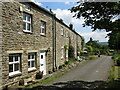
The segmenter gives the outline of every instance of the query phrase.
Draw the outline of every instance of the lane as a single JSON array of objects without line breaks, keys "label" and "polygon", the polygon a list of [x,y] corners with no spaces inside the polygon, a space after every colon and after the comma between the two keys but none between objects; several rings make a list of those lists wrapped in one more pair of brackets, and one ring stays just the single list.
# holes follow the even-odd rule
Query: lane
[{"label": "lane", "polygon": [[58,78],[54,81],[47,84],[46,85],[46,86],[53,85],[55,83],[63,82],[72,81],[79,81],[77,80],[82,81],[86,81],[90,82],[95,81],[106,81],[108,77],[110,68],[113,64],[113,59],[112,61],[111,56],[103,56],[95,60],[91,61],[90,62],[78,67],[73,70],[70,71],[66,73],[62,76]]}]

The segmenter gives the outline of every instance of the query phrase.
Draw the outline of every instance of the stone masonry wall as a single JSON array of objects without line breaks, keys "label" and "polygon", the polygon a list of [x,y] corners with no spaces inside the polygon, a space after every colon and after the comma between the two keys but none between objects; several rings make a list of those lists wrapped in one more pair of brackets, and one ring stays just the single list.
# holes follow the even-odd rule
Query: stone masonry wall
[{"label": "stone masonry wall", "polygon": [[[3,52],[2,69],[3,67],[2,74],[3,74],[2,76],[3,82],[1,83],[5,86],[9,84],[11,84],[17,82],[23,77],[31,77],[35,74],[38,69],[39,71],[40,63],[40,57],[39,57],[41,49],[42,50],[46,50],[50,49],[47,53],[46,55],[47,59],[46,61],[47,65],[47,72],[52,69],[52,56],[51,58],[52,52],[51,50],[52,46],[52,31],[51,33],[52,25],[52,21],[51,17],[47,14],[34,7],[30,6],[32,7],[31,12],[33,13],[30,13],[32,16],[32,33],[23,32],[23,12],[20,11],[20,6],[24,7],[22,6],[25,5],[17,2],[12,3],[8,2],[10,3],[4,3],[3,6],[2,18],[3,24]],[[21,53],[22,55],[22,72],[20,75],[10,78],[9,75],[9,58],[8,58],[10,53]],[[37,63],[36,70],[32,72],[28,72],[28,52],[36,52],[37,54]],[[42,19],[45,23],[46,21],[46,34],[45,36],[41,36],[40,33],[40,22]],[[28,13],[30,12],[26,12]]]},{"label": "stone masonry wall", "polygon": [[[0,79],[0,85],[5,86],[7,85],[18,84],[18,82],[21,78],[25,78],[28,77],[34,79],[34,76],[38,69],[39,71],[40,67],[40,52],[44,50],[46,51],[46,64],[47,72],[52,70],[53,66],[53,27],[52,23],[53,21],[52,15],[37,7],[30,3],[25,3],[13,2],[15,3],[9,2],[10,3],[4,2],[4,3],[2,6],[2,23],[3,27],[2,32],[0,30],[0,49],[3,48],[1,53],[1,49],[0,51],[0,56],[4,58],[0,59],[0,65],[2,65],[0,68],[0,72],[3,72],[0,74],[0,78],[3,80]],[[77,55],[77,46],[81,46],[81,44],[77,44],[82,42],[80,41],[76,41],[81,39],[80,38],[76,33],[63,24],[58,20],[56,20],[56,63],[57,67],[62,64],[67,60],[68,60],[68,56],[67,59],[65,55],[65,50],[64,46],[68,45],[67,46],[71,45],[74,47],[75,51],[75,58]],[[12,53],[21,53],[22,57],[21,74],[17,75],[18,76],[9,77],[9,54],[11,54]],[[23,29],[23,14],[24,12],[32,15],[32,32],[30,33],[24,32]],[[31,52],[36,52],[37,54],[36,70],[31,72],[28,72],[28,53]],[[46,35],[40,35],[40,24],[41,20],[45,22],[46,22]],[[22,7],[23,8],[25,4],[27,4],[31,6],[31,11],[24,11],[20,11],[20,7]],[[64,49],[64,56],[62,59],[61,56],[61,49]],[[64,35],[61,35],[61,28],[65,29],[64,30]],[[1,40],[2,38],[3,40],[3,41]],[[68,33],[68,38],[67,36]]]},{"label": "stone masonry wall", "polygon": [[1,87],[2,85],[2,2],[0,2],[0,90],[3,88]]}]

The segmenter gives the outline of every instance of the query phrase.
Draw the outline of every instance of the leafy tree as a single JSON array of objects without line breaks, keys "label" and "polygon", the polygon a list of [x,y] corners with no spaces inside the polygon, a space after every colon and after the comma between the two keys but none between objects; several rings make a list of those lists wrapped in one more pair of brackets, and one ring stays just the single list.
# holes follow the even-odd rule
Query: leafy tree
[{"label": "leafy tree", "polygon": [[117,38],[119,38],[119,36],[116,37],[117,33],[120,33],[120,17],[119,19],[120,13],[120,2],[82,2],[84,3],[78,2],[78,6],[72,7],[70,10],[75,13],[74,17],[81,18],[82,16],[85,20],[83,26],[83,27],[88,26],[90,26],[93,31],[97,30],[100,29],[98,30],[103,30],[103,29],[107,31],[105,32],[111,31],[111,33],[109,35],[110,40],[109,41],[109,46],[114,49],[120,49],[120,47],[117,46],[120,46],[120,43],[117,42],[120,42],[120,41],[117,41]]},{"label": "leafy tree", "polygon": [[[85,24],[84,22],[83,26],[92,26],[90,27],[94,30],[101,29],[105,29],[106,31],[110,31],[115,30],[116,26],[118,27],[119,23],[120,23],[119,20],[120,22],[119,18],[117,18],[115,17],[118,17],[120,14],[120,2],[83,2],[85,3],[78,2],[78,6],[73,7],[69,10],[71,10],[71,12],[75,12],[74,18],[75,17],[79,18],[82,17],[85,19]],[[111,20],[115,19],[115,18],[118,20],[113,21]],[[118,28],[117,30],[119,30]]]}]

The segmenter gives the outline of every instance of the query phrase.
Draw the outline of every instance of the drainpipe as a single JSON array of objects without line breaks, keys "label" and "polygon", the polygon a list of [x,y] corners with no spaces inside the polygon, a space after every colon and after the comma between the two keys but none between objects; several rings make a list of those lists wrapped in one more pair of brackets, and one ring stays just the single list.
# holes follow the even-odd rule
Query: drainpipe
[{"label": "drainpipe", "polygon": [[53,64],[52,71],[54,72],[55,71],[54,66],[54,15],[53,13],[52,20],[52,56]]},{"label": "drainpipe", "polygon": [[[55,32],[54,31],[55,35],[55,68],[57,71],[57,64],[56,66],[57,62],[56,59],[57,61],[56,56],[56,17],[55,19],[54,17],[55,25],[55,30],[54,28]],[[55,13],[54,16],[55,17]]]}]

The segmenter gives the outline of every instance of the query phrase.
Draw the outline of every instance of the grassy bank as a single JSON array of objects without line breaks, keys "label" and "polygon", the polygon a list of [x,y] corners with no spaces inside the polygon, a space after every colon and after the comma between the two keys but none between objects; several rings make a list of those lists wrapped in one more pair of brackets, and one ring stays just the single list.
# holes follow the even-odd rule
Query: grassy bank
[{"label": "grassy bank", "polygon": [[110,71],[110,74],[108,80],[108,88],[120,88],[120,66],[113,66]]}]

